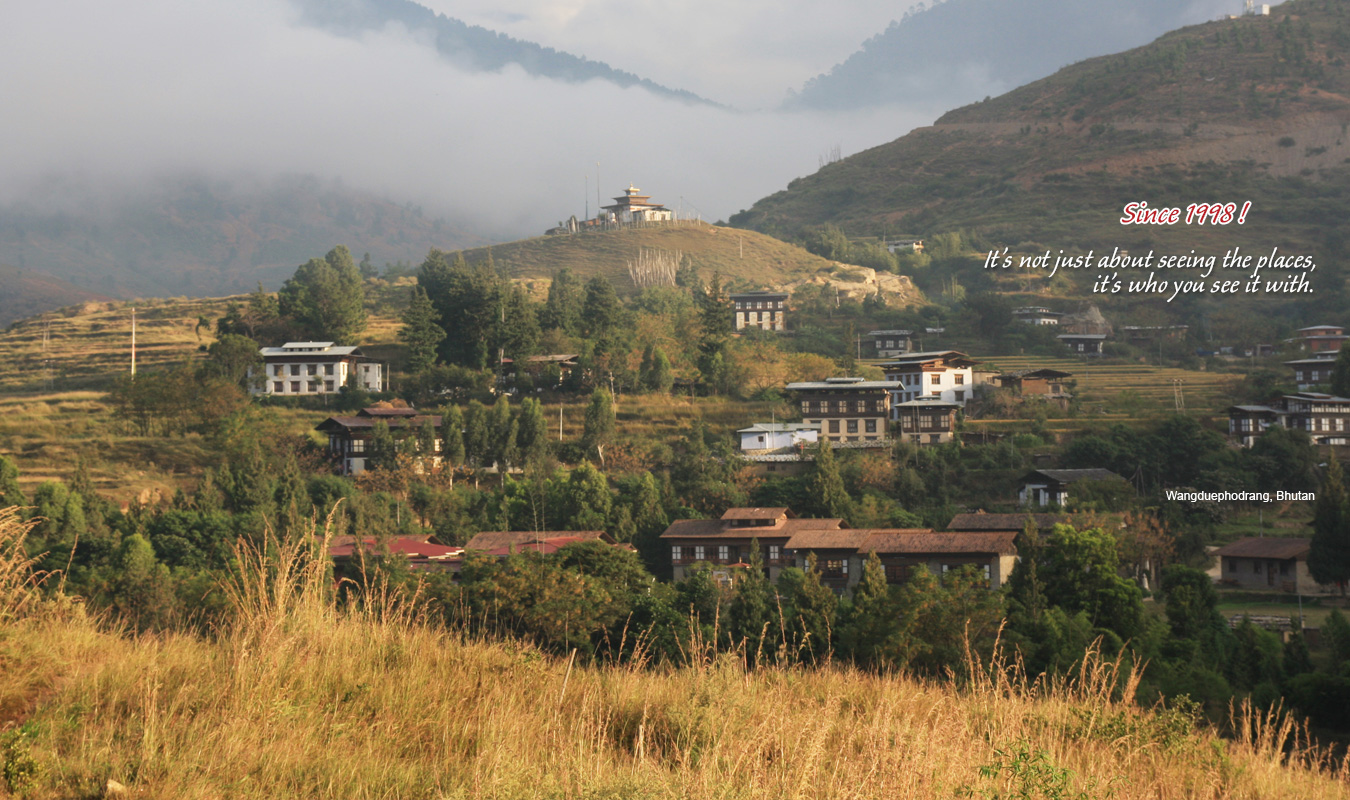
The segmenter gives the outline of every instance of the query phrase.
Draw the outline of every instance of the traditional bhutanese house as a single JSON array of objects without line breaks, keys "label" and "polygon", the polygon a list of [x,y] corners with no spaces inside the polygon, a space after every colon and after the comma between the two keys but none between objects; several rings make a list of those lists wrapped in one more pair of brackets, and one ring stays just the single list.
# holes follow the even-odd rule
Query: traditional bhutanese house
[{"label": "traditional bhutanese house", "polygon": [[912,348],[911,339],[914,331],[901,329],[893,330],[874,330],[864,334],[863,341],[867,347],[867,351],[873,358],[892,358],[909,353]]},{"label": "traditional bhutanese house", "polygon": [[1343,326],[1333,325],[1319,325],[1300,329],[1296,332],[1298,337],[1289,341],[1293,342],[1313,353],[1337,353],[1346,339],[1350,337],[1345,336]]},{"label": "traditional bhutanese house", "polygon": [[521,359],[501,358],[503,380],[516,381],[522,372],[537,380],[551,371],[556,370],[555,386],[567,377],[578,364],[579,354],[550,354],[530,356]]},{"label": "traditional bhutanese house", "polygon": [[934,398],[924,398],[907,401],[893,407],[893,412],[897,419],[900,439],[918,444],[933,445],[949,442],[955,437],[955,427],[956,415],[961,406],[958,403]]},{"label": "traditional bhutanese house", "polygon": [[1070,398],[1064,382],[1073,374],[1047,368],[1033,370],[1022,370],[998,375],[994,379],[1001,388],[1005,388],[1024,396],[1039,396],[1049,398]]},{"label": "traditional bhutanese house", "polygon": [[1326,352],[1312,358],[1285,361],[1284,364],[1293,369],[1293,377],[1299,391],[1308,391],[1318,386],[1330,383],[1338,352]]},{"label": "traditional bhutanese house", "polygon": [[889,584],[901,584],[908,581],[914,569],[922,565],[938,579],[967,565],[972,566],[991,589],[996,589],[1008,579],[1016,559],[1015,532],[941,533],[926,529],[846,529],[842,530],[803,531],[791,537],[786,545],[796,566],[805,570],[813,554],[823,583],[841,594],[853,589],[861,578],[866,561],[873,552],[877,553]]},{"label": "traditional bhutanese house", "polygon": [[974,385],[973,366],[979,363],[960,351],[946,350],[909,353],[890,362],[880,365],[889,383],[892,396],[892,419],[899,419],[897,405],[919,399],[938,399],[955,403],[964,408],[966,401],[972,396]]},{"label": "traditional bhutanese house", "polygon": [[1311,594],[1332,591],[1334,587],[1318,584],[1308,572],[1306,560],[1310,547],[1310,538],[1248,537],[1219,548],[1212,554],[1220,559],[1220,583],[1250,589]]},{"label": "traditional bhutanese house", "polygon": [[892,384],[886,381],[871,381],[850,377],[846,378],[829,378],[824,381],[790,383],[785,387],[796,394],[804,421],[822,426],[820,436],[831,442],[885,441],[891,416]]},{"label": "traditional bhutanese house", "polygon": [[1350,445],[1350,399],[1315,392],[1301,392],[1281,397],[1270,405],[1242,405],[1229,407],[1229,433],[1240,441],[1243,446],[1250,447],[1265,430],[1273,425],[1305,431],[1316,445]]},{"label": "traditional bhutanese house", "polygon": [[[442,418],[438,415],[422,415],[414,408],[390,408],[373,407],[363,409],[354,416],[331,416],[315,427],[329,438],[328,456],[337,466],[341,475],[356,476],[365,470],[370,444],[377,422],[383,421],[396,439],[404,439],[416,436],[427,423],[439,434]],[[437,435],[434,441],[434,452],[429,454],[433,464],[439,463],[443,441]]]},{"label": "traditional bhutanese house", "polygon": [[1124,481],[1124,478],[1109,470],[1098,468],[1088,469],[1059,469],[1033,470],[1022,479],[1022,488],[1019,492],[1019,504],[1026,506],[1044,507],[1052,505],[1063,506],[1068,503],[1070,495],[1069,487],[1073,484],[1082,481]]},{"label": "traditional bhutanese house", "polygon": [[1060,321],[1064,314],[1060,312],[1055,312],[1045,307],[1025,307],[1012,310],[1013,319],[1023,323],[1038,326],[1059,325]]},{"label": "traditional bhutanese house", "polygon": [[808,530],[841,530],[844,526],[840,519],[799,519],[786,507],[774,508],[731,508],[718,520],[680,520],[671,524],[660,538],[670,548],[674,579],[678,581],[686,577],[688,568],[702,561],[723,568],[751,561],[751,541],[758,541],[761,558],[771,580],[776,580],[781,569],[794,564],[785,551],[786,542],[795,534]]},{"label": "traditional bhutanese house", "polygon": [[[253,382],[252,394],[284,396],[304,396],[336,393],[351,383],[369,392],[382,392],[384,388],[382,364],[365,356],[357,346],[337,346],[332,342],[289,342],[280,347],[265,347],[260,349],[264,374],[261,379]],[[253,377],[253,367],[248,374]]]},{"label": "traditional bhutanese house", "polygon": [[1234,405],[1227,409],[1229,417],[1229,434],[1238,440],[1243,447],[1251,447],[1260,436],[1272,425],[1280,424],[1280,413],[1270,406],[1258,405]]},{"label": "traditional bhutanese house", "polygon": [[611,222],[626,223],[660,221],[670,221],[674,219],[674,213],[663,205],[649,202],[650,196],[640,195],[640,190],[630,184],[623,196],[615,197],[615,203],[602,207],[601,219]]},{"label": "traditional bhutanese house", "polygon": [[1060,334],[1056,338],[1062,342],[1072,351],[1076,354],[1089,357],[1098,357],[1102,355],[1104,342],[1107,337],[1103,334]]},{"label": "traditional bhutanese house", "polygon": [[734,326],[737,331],[747,328],[758,328],[762,330],[782,331],[786,329],[786,314],[789,297],[787,292],[756,291],[751,292],[731,294],[729,298],[734,308]]},{"label": "traditional bhutanese house", "polygon": [[456,567],[463,548],[453,547],[432,543],[429,535],[402,536],[380,541],[375,537],[362,537],[359,542],[355,536],[336,536],[329,543],[329,555],[340,570],[359,570],[362,558],[371,561],[389,556],[405,557],[410,568],[416,570],[449,570]]},{"label": "traditional bhutanese house", "polygon": [[980,532],[944,533],[927,530],[875,530],[859,551],[864,561],[869,553],[876,552],[886,572],[888,583],[899,584],[908,580],[913,569],[921,565],[939,579],[965,566],[972,566],[990,589],[998,589],[1007,581],[1016,562],[1015,532]]}]

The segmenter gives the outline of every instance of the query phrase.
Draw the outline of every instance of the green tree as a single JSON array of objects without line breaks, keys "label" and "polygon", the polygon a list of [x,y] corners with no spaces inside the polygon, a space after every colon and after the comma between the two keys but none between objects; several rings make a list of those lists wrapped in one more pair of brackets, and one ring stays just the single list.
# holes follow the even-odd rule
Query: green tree
[{"label": "green tree", "polygon": [[887,582],[884,569],[876,553],[872,552],[865,563],[863,573],[852,594],[850,601],[840,612],[839,635],[841,653],[851,657],[859,666],[878,667],[894,664],[896,642],[902,619]]},{"label": "green tree", "polygon": [[539,316],[540,326],[546,330],[559,330],[568,335],[579,335],[581,328],[581,313],[583,297],[582,286],[570,270],[565,267],[556,273],[550,285],[545,305]]},{"label": "green tree", "polygon": [[265,378],[262,367],[263,363],[258,342],[245,336],[234,334],[224,333],[208,348],[207,359],[210,370],[223,379],[244,388],[260,385]]},{"label": "green tree", "polygon": [[651,472],[644,472],[637,481],[637,486],[630,503],[631,514],[636,531],[634,545],[650,569],[669,569],[669,564],[659,538],[669,525],[669,520],[662,503],[660,489],[655,478]]},{"label": "green tree", "polygon": [[402,316],[402,326],[398,332],[398,338],[409,348],[408,363],[408,370],[413,373],[421,372],[435,364],[438,345],[446,338],[446,333],[437,322],[436,311],[424,288],[419,286],[412,288],[409,306]]},{"label": "green tree", "polygon": [[770,629],[774,611],[771,607],[773,592],[765,571],[761,549],[757,539],[751,539],[749,567],[736,583],[735,594],[728,609],[728,632],[734,645],[743,646],[745,659],[750,666],[755,667],[775,650],[773,633]]},{"label": "green tree", "polygon": [[810,662],[827,659],[832,652],[832,636],[838,599],[832,590],[823,584],[814,551],[808,557],[806,570],[791,568],[783,570],[779,577],[779,591],[785,598],[785,634],[797,658]]},{"label": "green tree", "polygon": [[173,616],[175,603],[169,571],[163,564],[159,563],[149,542],[139,534],[133,534],[124,539],[116,557],[116,571],[109,587],[113,607],[135,630],[142,631],[160,628],[167,624]]},{"label": "green tree", "polygon": [[0,454],[0,508],[26,505],[26,500],[19,483],[20,471],[11,459]]},{"label": "green tree", "polygon": [[488,409],[476,400],[471,400],[467,405],[464,415],[464,442],[466,463],[472,466],[490,466],[492,437]]},{"label": "green tree", "polygon": [[830,443],[822,436],[815,450],[815,470],[809,489],[809,502],[815,513],[823,517],[847,519],[851,513],[852,502],[847,492]]},{"label": "green tree", "polygon": [[339,245],[321,259],[316,258],[299,267],[293,277],[286,281],[278,295],[280,314],[291,320],[310,338],[335,341],[340,344],[351,343],[365,328],[364,290],[361,275],[346,247]]},{"label": "green tree", "polygon": [[374,470],[390,468],[394,465],[396,456],[398,452],[398,446],[386,420],[379,419],[374,422],[370,441],[367,448],[365,465],[367,469]]},{"label": "green tree", "polygon": [[577,468],[573,469],[559,486],[557,504],[559,511],[554,518],[564,520],[563,528],[567,530],[605,530],[609,525],[613,501],[607,480],[603,474],[588,462],[583,461]]},{"label": "green tree", "polygon": [[1334,363],[1330,383],[1331,393],[1341,397],[1350,397],[1350,347],[1342,347]]},{"label": "green tree", "polygon": [[590,401],[585,412],[582,445],[586,453],[596,452],[603,466],[604,462],[604,448],[614,439],[616,427],[613,398],[609,391],[602,387],[597,387],[592,393]]},{"label": "green tree", "polygon": [[517,359],[534,354],[537,350],[541,332],[535,308],[524,288],[520,286],[513,286],[506,295],[497,339],[506,357]]},{"label": "green tree", "polygon": [[[700,309],[701,329],[699,344],[699,367],[706,383],[720,385],[722,376],[718,373],[725,371],[725,350],[733,329],[733,310],[728,296],[723,289],[719,273],[715,273],[711,282],[698,296]],[[720,361],[721,370],[716,369],[715,358]]]},{"label": "green tree", "polygon": [[1040,554],[1040,574],[1044,581],[1047,601],[1070,612],[1085,611],[1095,626],[1110,629],[1126,640],[1142,631],[1143,619],[1142,593],[1136,585],[1118,574],[1118,560],[1115,538],[1099,528],[1075,529],[1069,525],[1059,524],[1054,526]]},{"label": "green tree", "polygon": [[582,312],[581,326],[583,334],[589,339],[601,339],[607,337],[622,324],[623,309],[612,284],[602,276],[597,275],[586,283]]},{"label": "green tree", "polygon": [[1312,526],[1313,532],[1307,561],[1309,572],[1316,581],[1323,584],[1337,584],[1344,596],[1346,583],[1350,578],[1350,507],[1348,503],[1342,468],[1333,456],[1329,461],[1325,478],[1316,499]]},{"label": "green tree", "polygon": [[464,420],[458,406],[452,405],[443,410],[442,417],[441,435],[442,441],[442,458],[451,471],[465,464]]},{"label": "green tree", "polygon": [[519,415],[519,427],[517,445],[519,449],[522,463],[538,462],[548,454],[548,427],[540,401],[534,398],[525,398],[521,403]]},{"label": "green tree", "polygon": [[644,366],[641,372],[641,383],[647,391],[666,394],[670,391],[674,381],[673,371],[669,360],[663,350],[657,347],[649,347],[644,356]]}]

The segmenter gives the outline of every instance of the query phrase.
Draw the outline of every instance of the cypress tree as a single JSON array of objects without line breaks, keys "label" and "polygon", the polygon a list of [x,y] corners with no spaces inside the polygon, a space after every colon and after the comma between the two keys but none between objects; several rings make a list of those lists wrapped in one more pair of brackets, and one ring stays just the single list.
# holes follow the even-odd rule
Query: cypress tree
[{"label": "cypress tree", "polygon": [[0,507],[21,506],[27,502],[19,483],[19,470],[12,460],[4,456],[0,456]]},{"label": "cypress tree", "polygon": [[592,393],[590,402],[585,413],[582,444],[587,453],[595,451],[599,457],[602,465],[604,464],[603,448],[613,439],[615,432],[615,415],[612,396],[608,390],[598,386]]},{"label": "cypress tree", "polygon": [[442,441],[442,457],[444,462],[452,471],[465,463],[465,445],[463,432],[464,424],[463,417],[458,406],[452,405],[445,409],[442,415],[441,437]]},{"label": "cypress tree", "polygon": [[815,472],[810,485],[809,495],[817,513],[824,517],[847,519],[851,509],[851,500],[847,492],[830,443],[822,437],[816,447]]},{"label": "cypress tree", "polygon": [[1336,583],[1344,596],[1346,580],[1350,580],[1350,508],[1348,508],[1342,470],[1339,463],[1333,456],[1330,461],[1325,479],[1317,495],[1312,526],[1313,534],[1307,561],[1309,572],[1316,581],[1323,584]]},{"label": "cypress tree", "polygon": [[408,372],[419,373],[435,364],[437,355],[437,348],[446,335],[445,331],[437,324],[437,313],[425,289],[418,286],[413,288],[409,306],[402,316],[403,324],[397,335],[409,348],[408,363]]}]

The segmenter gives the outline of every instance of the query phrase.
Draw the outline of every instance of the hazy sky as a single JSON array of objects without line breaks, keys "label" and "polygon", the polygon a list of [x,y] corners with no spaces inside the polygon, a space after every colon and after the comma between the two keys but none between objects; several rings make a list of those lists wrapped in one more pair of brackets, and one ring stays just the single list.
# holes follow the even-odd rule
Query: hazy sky
[{"label": "hazy sky", "polygon": [[[583,214],[587,176],[593,213],[597,161],[606,199],[631,182],[661,202],[713,220],[725,217],[818,167],[819,158],[837,144],[845,154],[896,138],[933,115],[893,110],[852,115],[786,116],[773,112],[740,113],[693,106],[598,82],[572,86],[533,78],[514,68],[500,74],[461,73],[398,26],[351,40],[301,26],[282,0],[144,0],[128,5],[85,0],[11,5],[0,33],[0,99],[8,124],[0,127],[0,202],[30,197],[34,184],[58,176],[77,194],[134,191],[142,179],[187,170],[213,175],[311,173],[379,191],[399,202],[414,201],[499,239],[533,235],[573,213]],[[810,30],[812,18],[797,19],[791,27],[757,3],[700,55],[674,41],[694,23],[659,25],[672,35],[642,45],[667,72],[649,71],[614,52],[578,48],[613,65],[721,98],[760,97],[771,106],[785,89],[834,62],[838,56],[821,54],[813,65],[786,55]],[[621,3],[577,3],[573,13],[526,0],[521,8],[563,31],[586,30],[589,15],[622,16]],[[859,23],[857,34],[834,33],[838,50],[879,23]],[[795,64],[772,88],[775,58]],[[645,11],[642,27],[656,25],[660,9],[653,3]],[[708,9],[683,8],[681,19],[701,18]],[[615,22],[605,38],[622,39],[623,26]],[[686,70],[699,81],[674,80]],[[756,26],[756,16],[780,22]],[[858,7],[879,17],[871,2]]]},{"label": "hazy sky", "polygon": [[785,93],[849,57],[865,39],[879,33],[916,3],[912,0],[736,0],[686,0],[676,3],[647,0],[424,0],[423,4],[440,13],[513,36],[609,63],[616,67],[741,108],[768,108],[778,105]]}]

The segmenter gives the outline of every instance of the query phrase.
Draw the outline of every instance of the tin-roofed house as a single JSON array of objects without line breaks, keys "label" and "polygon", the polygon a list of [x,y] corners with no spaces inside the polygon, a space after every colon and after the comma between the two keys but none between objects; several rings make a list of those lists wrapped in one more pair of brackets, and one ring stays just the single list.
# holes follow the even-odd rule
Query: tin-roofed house
[{"label": "tin-roofed house", "polygon": [[392,408],[372,407],[363,409],[354,416],[332,416],[316,426],[316,430],[329,438],[328,456],[337,466],[341,475],[354,476],[365,471],[376,424],[383,421],[397,440],[416,436],[428,423],[436,433],[432,454],[419,454],[421,458],[430,458],[432,466],[440,462],[443,443],[439,436],[441,415],[424,415],[412,408]]}]

